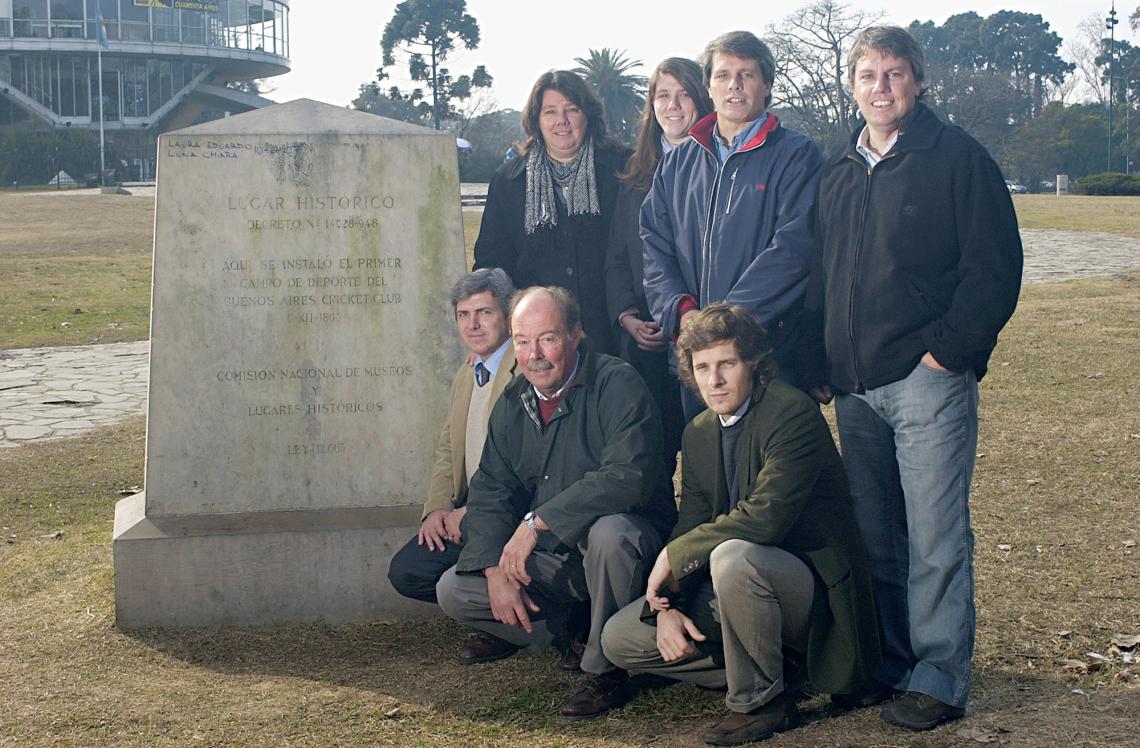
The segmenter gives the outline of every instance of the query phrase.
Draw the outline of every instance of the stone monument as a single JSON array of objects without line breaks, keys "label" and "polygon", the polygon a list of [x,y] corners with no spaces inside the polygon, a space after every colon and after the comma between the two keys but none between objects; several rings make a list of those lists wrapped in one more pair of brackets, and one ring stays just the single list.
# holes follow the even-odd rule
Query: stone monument
[{"label": "stone monument", "polygon": [[363,621],[420,614],[427,608],[398,596],[386,580],[388,560],[417,529],[435,443],[460,351],[449,312],[449,287],[465,270],[455,139],[452,135],[308,100],[300,100],[165,134],[159,140],[145,492],[118,502],[113,539],[117,620],[120,626],[271,625],[288,623]]}]

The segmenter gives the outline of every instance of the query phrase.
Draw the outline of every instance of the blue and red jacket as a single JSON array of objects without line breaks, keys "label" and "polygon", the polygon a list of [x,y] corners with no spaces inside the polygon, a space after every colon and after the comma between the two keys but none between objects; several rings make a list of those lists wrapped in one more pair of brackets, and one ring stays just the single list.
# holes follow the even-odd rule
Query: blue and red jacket
[{"label": "blue and red jacket", "polygon": [[795,338],[814,247],[812,214],[822,165],[821,153],[809,138],[781,127],[777,116],[770,114],[755,136],[720,164],[714,142],[715,113],[694,124],[687,141],[664,157],[640,213],[640,234],[644,244],[646,298],[654,318],[670,336],[677,333],[681,313],[694,302],[699,308],[718,301],[744,306],[768,327],[772,345],[778,349],[796,346]]}]

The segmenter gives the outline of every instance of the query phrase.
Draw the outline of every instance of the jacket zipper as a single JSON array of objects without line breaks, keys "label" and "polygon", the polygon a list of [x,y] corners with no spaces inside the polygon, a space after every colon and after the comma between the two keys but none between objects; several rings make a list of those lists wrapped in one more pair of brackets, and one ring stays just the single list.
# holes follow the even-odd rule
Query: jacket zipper
[{"label": "jacket zipper", "polygon": [[[847,155],[850,159],[859,162],[866,172],[865,184],[863,198],[860,210],[859,223],[852,274],[849,292],[849,319],[848,330],[851,347],[853,369],[856,376],[858,391],[865,391],[859,364],[859,356],[857,348],[855,332],[855,292],[859,271],[859,265],[865,232],[866,219],[872,178],[874,167],[868,166],[866,160],[861,156]],[[893,153],[887,153],[878,163],[893,156]]]},{"label": "jacket zipper", "polygon": [[[701,143],[701,146],[718,162],[715,185],[706,213],[707,222],[702,251],[702,258],[703,262],[702,271],[701,288],[706,290],[711,282],[711,234],[715,216],[715,208],[725,167],[730,159],[740,153],[747,153],[761,148],[765,144],[766,140],[751,148],[739,150],[729,154],[724,163],[720,163],[715,153]],[[725,216],[730,212],[735,180],[740,169],[736,168],[730,178],[731,183],[729,198],[726,205]],[[698,289],[698,305],[702,308],[706,305],[702,290]]]},{"label": "jacket zipper", "polygon": [[[714,188],[706,213],[706,227],[704,239],[702,243],[702,275],[700,284],[697,290],[697,300],[699,309],[705,306],[704,291],[709,286],[711,275],[711,234],[715,217],[715,208],[720,188],[724,165],[717,160],[717,170]],[[711,154],[715,160],[717,155]]]}]

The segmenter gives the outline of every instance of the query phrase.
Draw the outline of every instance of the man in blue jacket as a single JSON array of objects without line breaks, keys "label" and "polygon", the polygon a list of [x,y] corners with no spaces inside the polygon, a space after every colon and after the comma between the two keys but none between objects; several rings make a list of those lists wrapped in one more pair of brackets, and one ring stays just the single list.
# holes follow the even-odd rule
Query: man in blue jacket
[{"label": "man in blue jacket", "polygon": [[[693,125],[689,140],[664,157],[641,212],[641,236],[644,243],[644,285],[650,310],[667,335],[675,339],[688,316],[714,302],[741,305],[767,327],[782,380],[807,388],[820,384],[801,371],[801,314],[813,248],[812,214],[822,162],[818,149],[807,137],[781,127],[777,117],[767,111],[776,67],[769,48],[751,33],[736,30],[711,41],[703,54],[703,73],[716,111]],[[704,406],[686,391],[686,415],[690,418]]]},{"label": "man in blue jacket", "polygon": [[866,124],[825,168],[818,200],[820,260],[808,307],[822,312],[824,340],[843,453],[859,525],[871,557],[884,651],[883,665],[856,705],[871,705],[904,690],[904,695],[881,710],[884,721],[922,731],[962,716],[968,696],[975,627],[973,564],[968,498],[977,442],[978,388],[1000,331],[1014,310],[1020,288],[1022,249],[1014,209],[1000,169],[981,145],[957,127],[948,126],[921,103],[924,73],[922,49],[904,29],[874,26],[859,34],[849,55],[848,81]]}]

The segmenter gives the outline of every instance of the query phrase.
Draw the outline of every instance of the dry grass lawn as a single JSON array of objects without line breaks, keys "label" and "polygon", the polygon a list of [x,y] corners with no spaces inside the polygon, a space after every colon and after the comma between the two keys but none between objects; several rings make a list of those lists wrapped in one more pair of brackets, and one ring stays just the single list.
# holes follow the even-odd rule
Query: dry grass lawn
[{"label": "dry grass lawn", "polygon": [[[0,521],[6,541],[0,549],[0,746],[364,746],[695,746],[702,727],[722,710],[721,696],[681,685],[643,693],[627,707],[597,722],[565,725],[555,718],[557,706],[575,689],[576,679],[558,672],[552,654],[526,654],[486,666],[461,667],[453,659],[463,632],[447,621],[255,630],[121,631],[114,626],[111,524],[118,490],[142,483],[143,424],[138,419],[87,437],[0,450]],[[1136,746],[1140,665],[1127,665],[1110,642],[1116,634],[1140,634],[1137,497],[1140,493],[1140,415],[1135,370],[1140,358],[1140,277],[1029,287],[993,358],[993,369],[983,384],[982,424],[972,506],[976,536],[978,624],[974,695],[966,720],[921,735],[905,733],[880,723],[874,710],[839,715],[821,698],[802,703],[809,725],[768,742],[780,746],[962,746],[988,742],[1005,746]]]},{"label": "dry grass lawn", "polygon": [[[0,237],[0,349],[119,342],[147,339],[149,324],[154,208],[154,198],[61,192],[25,193],[0,193],[0,215],[11,217]],[[469,267],[481,212],[463,212],[467,259]]]},{"label": "dry grass lawn", "polygon": [[1133,197],[1060,196],[1045,194],[1024,194],[1014,196],[1014,203],[1021,228],[1044,229],[1059,229],[1075,231],[1097,231],[1140,238],[1140,198]]}]

